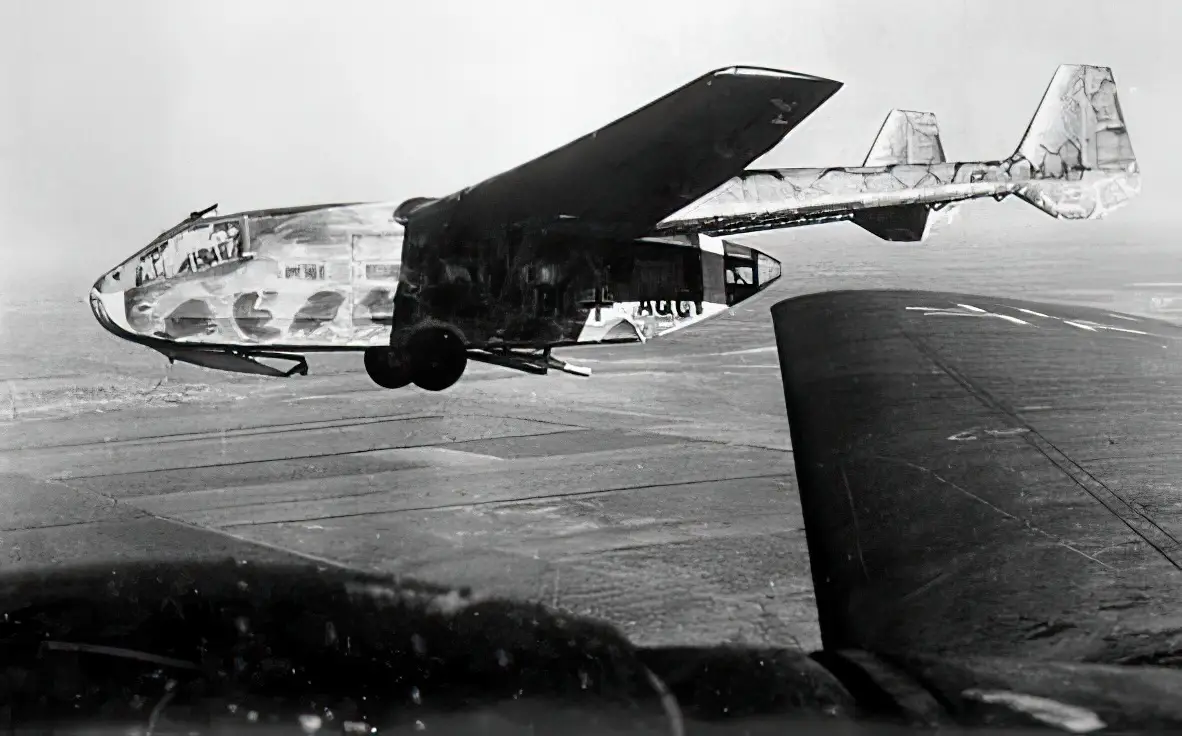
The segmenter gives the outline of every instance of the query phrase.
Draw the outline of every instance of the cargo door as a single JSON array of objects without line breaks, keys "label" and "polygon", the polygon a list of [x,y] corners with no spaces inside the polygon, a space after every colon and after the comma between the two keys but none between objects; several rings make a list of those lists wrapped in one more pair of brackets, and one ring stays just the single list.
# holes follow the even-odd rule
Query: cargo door
[{"label": "cargo door", "polygon": [[353,234],[351,241],[352,283],[350,308],[352,314],[355,340],[370,345],[388,345],[393,320],[394,302],[400,278],[402,249],[404,236],[400,233],[381,234]]}]

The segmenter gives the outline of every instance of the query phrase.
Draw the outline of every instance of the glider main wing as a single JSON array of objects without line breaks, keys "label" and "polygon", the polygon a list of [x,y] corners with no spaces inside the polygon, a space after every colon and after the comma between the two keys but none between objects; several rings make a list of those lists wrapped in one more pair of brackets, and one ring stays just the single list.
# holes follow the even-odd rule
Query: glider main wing
[{"label": "glider main wing", "polygon": [[563,221],[569,226],[609,231],[623,237],[639,237],[649,232],[656,223],[742,172],[748,164],[772,148],[842,86],[840,82],[796,73],[751,67],[734,67],[713,71],[603,128],[532,161],[447,197],[415,208],[414,219],[447,227],[456,234],[510,225],[545,226]]}]

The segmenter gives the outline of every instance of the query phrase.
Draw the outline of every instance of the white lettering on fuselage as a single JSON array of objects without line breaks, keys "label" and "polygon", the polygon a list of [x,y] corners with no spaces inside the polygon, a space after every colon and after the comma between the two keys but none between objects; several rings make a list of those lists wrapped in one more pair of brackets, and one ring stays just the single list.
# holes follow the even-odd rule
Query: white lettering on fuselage
[{"label": "white lettering on fuselage", "polygon": [[635,313],[637,317],[648,315],[665,316],[676,316],[682,318],[688,318],[692,316],[701,316],[704,311],[702,302],[658,300],[646,300],[638,303]]}]

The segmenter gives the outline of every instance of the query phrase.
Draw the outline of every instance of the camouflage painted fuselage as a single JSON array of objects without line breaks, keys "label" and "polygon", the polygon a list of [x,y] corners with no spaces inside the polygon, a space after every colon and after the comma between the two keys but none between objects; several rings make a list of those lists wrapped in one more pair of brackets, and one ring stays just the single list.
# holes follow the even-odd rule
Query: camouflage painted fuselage
[{"label": "camouflage painted fuselage", "polygon": [[[527,236],[498,233],[495,237],[409,244],[404,227],[393,219],[396,203],[370,203],[245,213],[199,220],[180,234],[156,242],[103,277],[95,287],[106,327],[129,339],[193,345],[305,351],[389,346],[393,329],[411,328],[426,320],[450,324],[462,332],[468,345],[534,346],[606,341],[640,341],[724,311],[727,302],[721,241],[705,245],[695,236],[649,241],[618,241],[537,233]],[[215,249],[204,234],[231,223],[239,233],[230,258],[208,257]],[[754,265],[757,255],[765,285],[779,276],[779,263],[762,254],[744,253]]]},{"label": "camouflage painted fuselage", "polygon": [[[197,221],[183,233],[151,245],[101,279],[96,288],[110,321],[137,337],[161,339],[185,344],[282,346],[306,348],[341,348],[388,344],[394,295],[398,284],[404,231],[391,217],[393,205],[365,204],[245,213]],[[175,264],[185,264],[185,257],[204,252],[201,234],[227,222],[235,224],[241,236],[234,256],[181,271]],[[153,261],[163,264],[154,274]]]}]

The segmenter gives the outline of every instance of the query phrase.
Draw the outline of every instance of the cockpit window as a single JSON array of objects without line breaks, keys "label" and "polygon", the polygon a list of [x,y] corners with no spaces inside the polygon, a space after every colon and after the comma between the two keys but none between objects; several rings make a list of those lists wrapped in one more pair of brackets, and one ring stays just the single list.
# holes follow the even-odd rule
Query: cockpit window
[{"label": "cockpit window", "polygon": [[754,285],[754,272],[752,268],[749,264],[730,264],[726,270],[726,284]]},{"label": "cockpit window", "polygon": [[773,281],[777,279],[781,276],[781,264],[777,261],[759,252],[756,259],[757,265],[757,269],[758,283],[761,287],[765,287]]},{"label": "cockpit window", "polygon": [[196,273],[241,257],[243,253],[244,241],[241,224],[236,220],[216,223],[199,223],[152,248],[141,257],[137,269],[136,285],[142,285],[163,278],[169,278],[188,273]]}]

